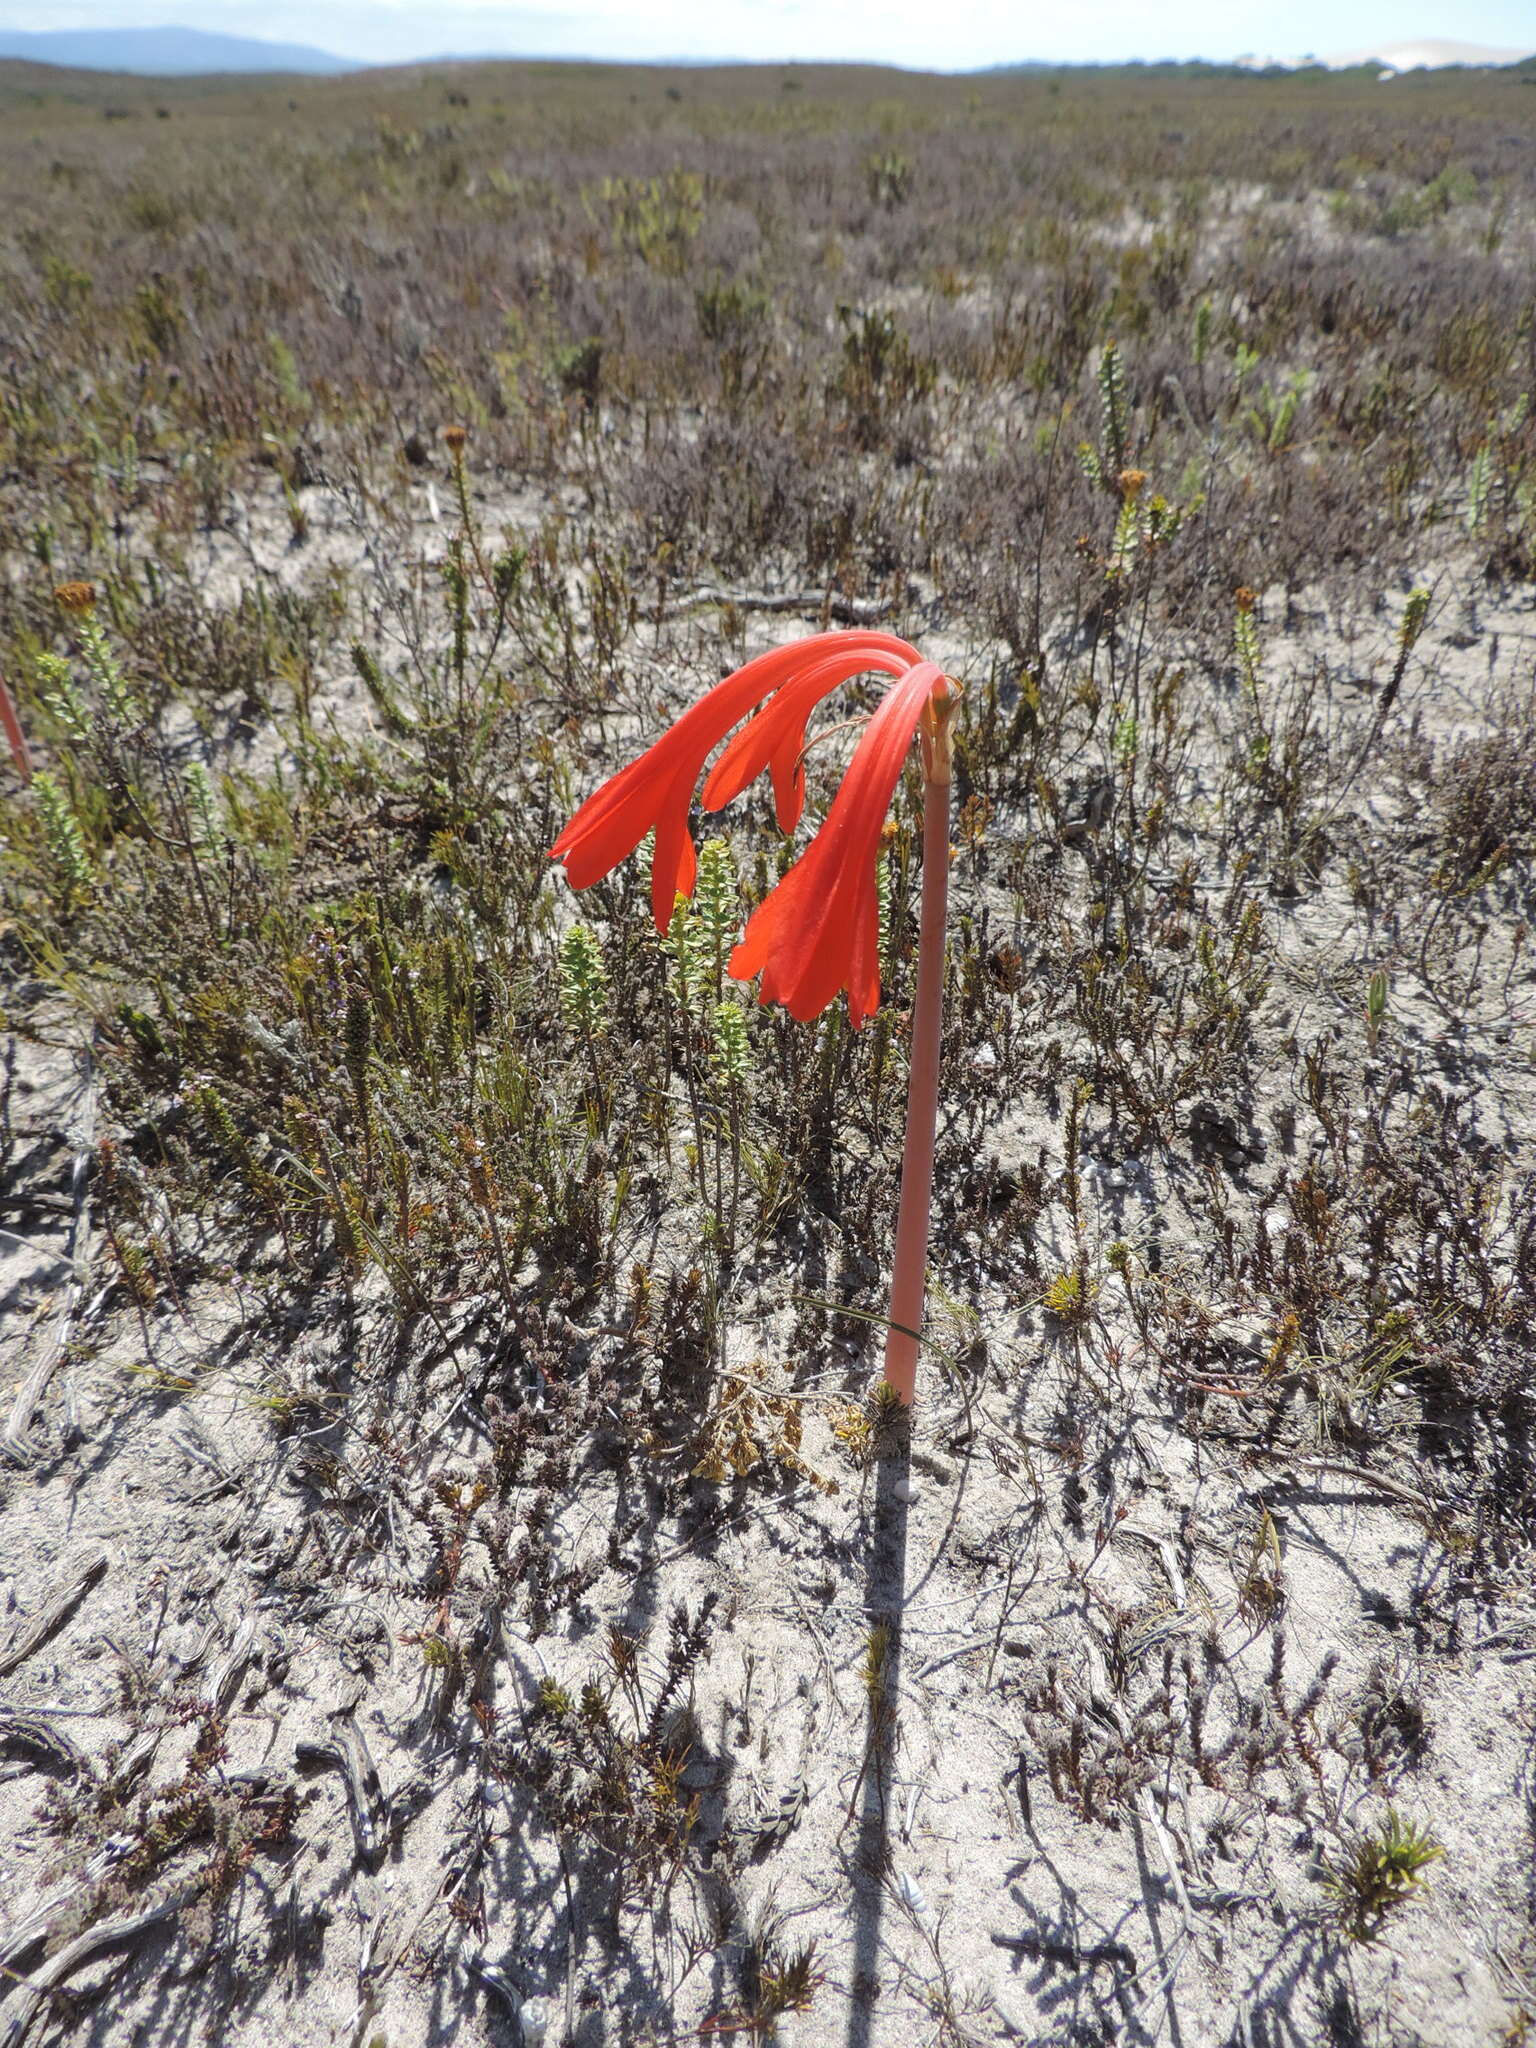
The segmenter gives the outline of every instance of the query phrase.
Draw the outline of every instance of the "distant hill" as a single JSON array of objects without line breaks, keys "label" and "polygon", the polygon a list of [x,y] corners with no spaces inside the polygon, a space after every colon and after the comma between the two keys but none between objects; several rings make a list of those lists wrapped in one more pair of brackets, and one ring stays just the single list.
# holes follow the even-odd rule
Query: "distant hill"
[{"label": "distant hill", "polygon": [[63,67],[167,77],[230,73],[293,73],[335,75],[363,68],[350,61],[309,46],[281,44],[170,26],[161,28],[78,30],[25,33],[0,29],[0,59],[10,58]]}]

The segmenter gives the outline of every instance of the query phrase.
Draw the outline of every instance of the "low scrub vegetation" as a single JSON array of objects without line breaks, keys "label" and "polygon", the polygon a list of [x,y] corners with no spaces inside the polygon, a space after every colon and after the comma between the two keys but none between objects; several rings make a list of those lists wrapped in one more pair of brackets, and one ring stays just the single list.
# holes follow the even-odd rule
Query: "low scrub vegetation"
[{"label": "low scrub vegetation", "polygon": [[[0,960],[11,1036],[0,1218],[70,1264],[92,1241],[61,1331],[41,1311],[4,1372],[11,1532],[115,1463],[201,1444],[194,1507],[123,1605],[123,1710],[181,1759],[152,1793],[115,1752],[57,1769],[47,1849],[76,1888],[52,1950],[124,1911],[127,1882],[188,1870],[198,1949],[243,1957],[184,1993],[257,2030],[274,1984],[323,1967],[322,1885],[269,1883],[331,1779],[223,1769],[244,1689],[219,1698],[170,1660],[161,1620],[196,1611],[196,1563],[226,1538],[284,1628],[263,1684],[380,1705],[372,1758],[344,1717],[306,1762],[334,1765],[360,1864],[436,1844],[420,1918],[346,1978],[375,2011],[453,1967],[575,2039],[672,2040],[671,2027],[767,2039],[782,2014],[990,2039],[1001,2004],[952,1974],[916,1879],[901,1897],[922,1941],[897,1972],[867,1932],[914,1849],[894,1734],[905,1674],[945,1656],[895,1631],[875,1668],[855,1505],[903,1437],[871,1392],[895,1208],[913,995],[921,791],[898,790],[880,874],[883,1004],[816,1026],[755,1005],[724,972],[792,850],[745,798],[705,831],[704,884],[663,940],[642,856],[573,899],[548,850],[580,801],[705,688],[772,641],[840,624],[912,637],[963,684],[926,1362],[911,1468],[975,1487],[980,1521],[930,1525],[942,1593],[1003,1599],[955,1669],[1019,1778],[994,1889],[1048,1809],[1061,1844],[1125,1829],[1174,1858],[1182,1943],[1242,1958],[1193,2031],[1211,2039],[1364,2039],[1358,1972],[1422,1917],[1512,1915],[1489,1996],[1513,2024],[1532,1963],[1527,1852],[1468,1834],[1425,1699],[1470,1642],[1511,1641],[1536,1504],[1536,110],[1530,67],[1378,81],[1189,68],[922,79],[878,71],[479,65],[329,81],[132,84],[0,64],[0,670],[13,710],[0,851]],[[1320,1487],[1394,1518],[1385,1604],[1320,1649],[1300,1510]],[[1122,2024],[1124,1949],[1071,1931],[994,1937],[1019,1954],[1077,1956],[1071,2036]],[[793,1600],[774,1582],[804,1683],[762,1704],[760,1540],[782,1544]],[[1513,1764],[1477,1792],[1514,1827]],[[785,1859],[792,1927],[755,1877]],[[818,816],[841,757],[808,756]]]}]

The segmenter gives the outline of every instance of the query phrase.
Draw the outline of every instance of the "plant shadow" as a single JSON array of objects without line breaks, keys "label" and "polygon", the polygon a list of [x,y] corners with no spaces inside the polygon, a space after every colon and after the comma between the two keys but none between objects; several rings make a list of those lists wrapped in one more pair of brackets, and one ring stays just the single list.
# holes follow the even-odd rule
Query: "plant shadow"
[{"label": "plant shadow", "polygon": [[854,1895],[848,2048],[870,2048],[873,2034],[886,1883],[891,1854],[889,1801],[900,1737],[902,1633],[906,1588],[911,1443],[904,1429],[899,1444],[877,1464],[871,1522],[865,1605],[870,1633],[865,1665],[867,1709],[865,1756],[849,1815],[857,1805],[858,1829],[851,1860]]}]

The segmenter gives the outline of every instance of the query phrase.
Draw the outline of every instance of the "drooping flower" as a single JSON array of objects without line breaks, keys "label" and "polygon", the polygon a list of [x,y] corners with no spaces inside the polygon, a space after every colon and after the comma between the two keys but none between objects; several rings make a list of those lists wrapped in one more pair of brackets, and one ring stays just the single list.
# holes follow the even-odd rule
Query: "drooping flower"
[{"label": "drooping flower", "polygon": [[[765,653],[717,684],[684,713],[645,753],[599,788],[577,811],[551,848],[574,888],[583,889],[607,876],[653,829],[652,910],[658,931],[667,931],[677,894],[692,895],[697,863],[688,823],[690,804],[707,759],[724,737],[760,703],[799,681],[799,723],[780,732],[784,751],[771,762],[780,824],[789,830],[798,819],[804,781],[797,769],[806,718],[816,701],[849,677],[873,670],[900,677],[922,661],[916,649],[894,636],[874,631],[856,630],[822,635]],[[713,808],[729,799],[716,790]],[[750,776],[729,789],[734,795]]]},{"label": "drooping flower", "polygon": [[[753,914],[728,966],[733,977],[745,980],[761,973],[760,1000],[781,1003],[801,1022],[815,1018],[846,988],[851,1023],[858,1028],[879,1004],[877,860],[882,829],[911,744],[933,698],[947,696],[949,682],[935,664],[920,661],[903,675],[870,718],[821,827],[806,851]],[[767,727],[804,722],[797,703],[774,701],[755,723]]]},{"label": "drooping flower", "polygon": [[820,699],[858,673],[880,671],[896,679],[868,721],[824,821],[805,852],[754,912],[729,961],[729,973],[740,980],[760,976],[760,1000],[781,1003],[801,1022],[816,1017],[846,988],[851,1021],[856,1028],[876,1009],[880,996],[878,858],[887,812],[915,736],[922,730],[924,778],[922,901],[900,1197],[886,1347],[885,1382],[903,1405],[912,1402],[921,1337],[938,1089],[949,847],[950,722],[956,685],[908,644],[883,634],[852,632],[814,637],[760,657],[705,694],[648,751],[583,803],[552,849],[576,889],[601,879],[654,829],[652,908],[658,929],[666,931],[678,893],[691,893],[698,868],[687,823],[693,792],[710,753],[749,712],[757,712],[724,748],[702,793],[706,809],[720,809],[767,767],[782,829],[793,830],[803,809],[806,720]]}]

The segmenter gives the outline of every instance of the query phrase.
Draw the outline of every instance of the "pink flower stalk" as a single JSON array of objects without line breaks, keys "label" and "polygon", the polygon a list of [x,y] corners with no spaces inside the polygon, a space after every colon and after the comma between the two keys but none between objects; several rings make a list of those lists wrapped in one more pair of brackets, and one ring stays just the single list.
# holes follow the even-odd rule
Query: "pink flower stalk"
[{"label": "pink flower stalk", "polygon": [[846,989],[850,1022],[857,1030],[879,1005],[877,864],[882,827],[915,736],[922,735],[925,778],[923,892],[907,1120],[885,1378],[905,1403],[912,1401],[923,1303],[935,1133],[948,863],[949,728],[955,685],[905,641],[874,631],[818,635],[759,657],[711,689],[636,761],[612,778],[580,807],[551,849],[577,890],[601,880],[653,830],[652,911],[658,930],[667,930],[677,895],[693,893],[697,862],[688,823],[693,794],[710,753],[747,714],[762,705],[723,750],[702,791],[705,809],[718,810],[767,768],[781,829],[792,831],[803,809],[806,723],[817,704],[842,683],[871,670],[892,676],[895,683],[867,722],[827,814],[804,854],[754,912],[728,966],[737,980],[760,976],[760,1001],[780,1003],[799,1021],[811,1021]]},{"label": "pink flower stalk", "polygon": [[3,728],[12,758],[23,784],[30,783],[33,773],[30,753],[17,708],[3,677],[0,675],[0,724]]}]

